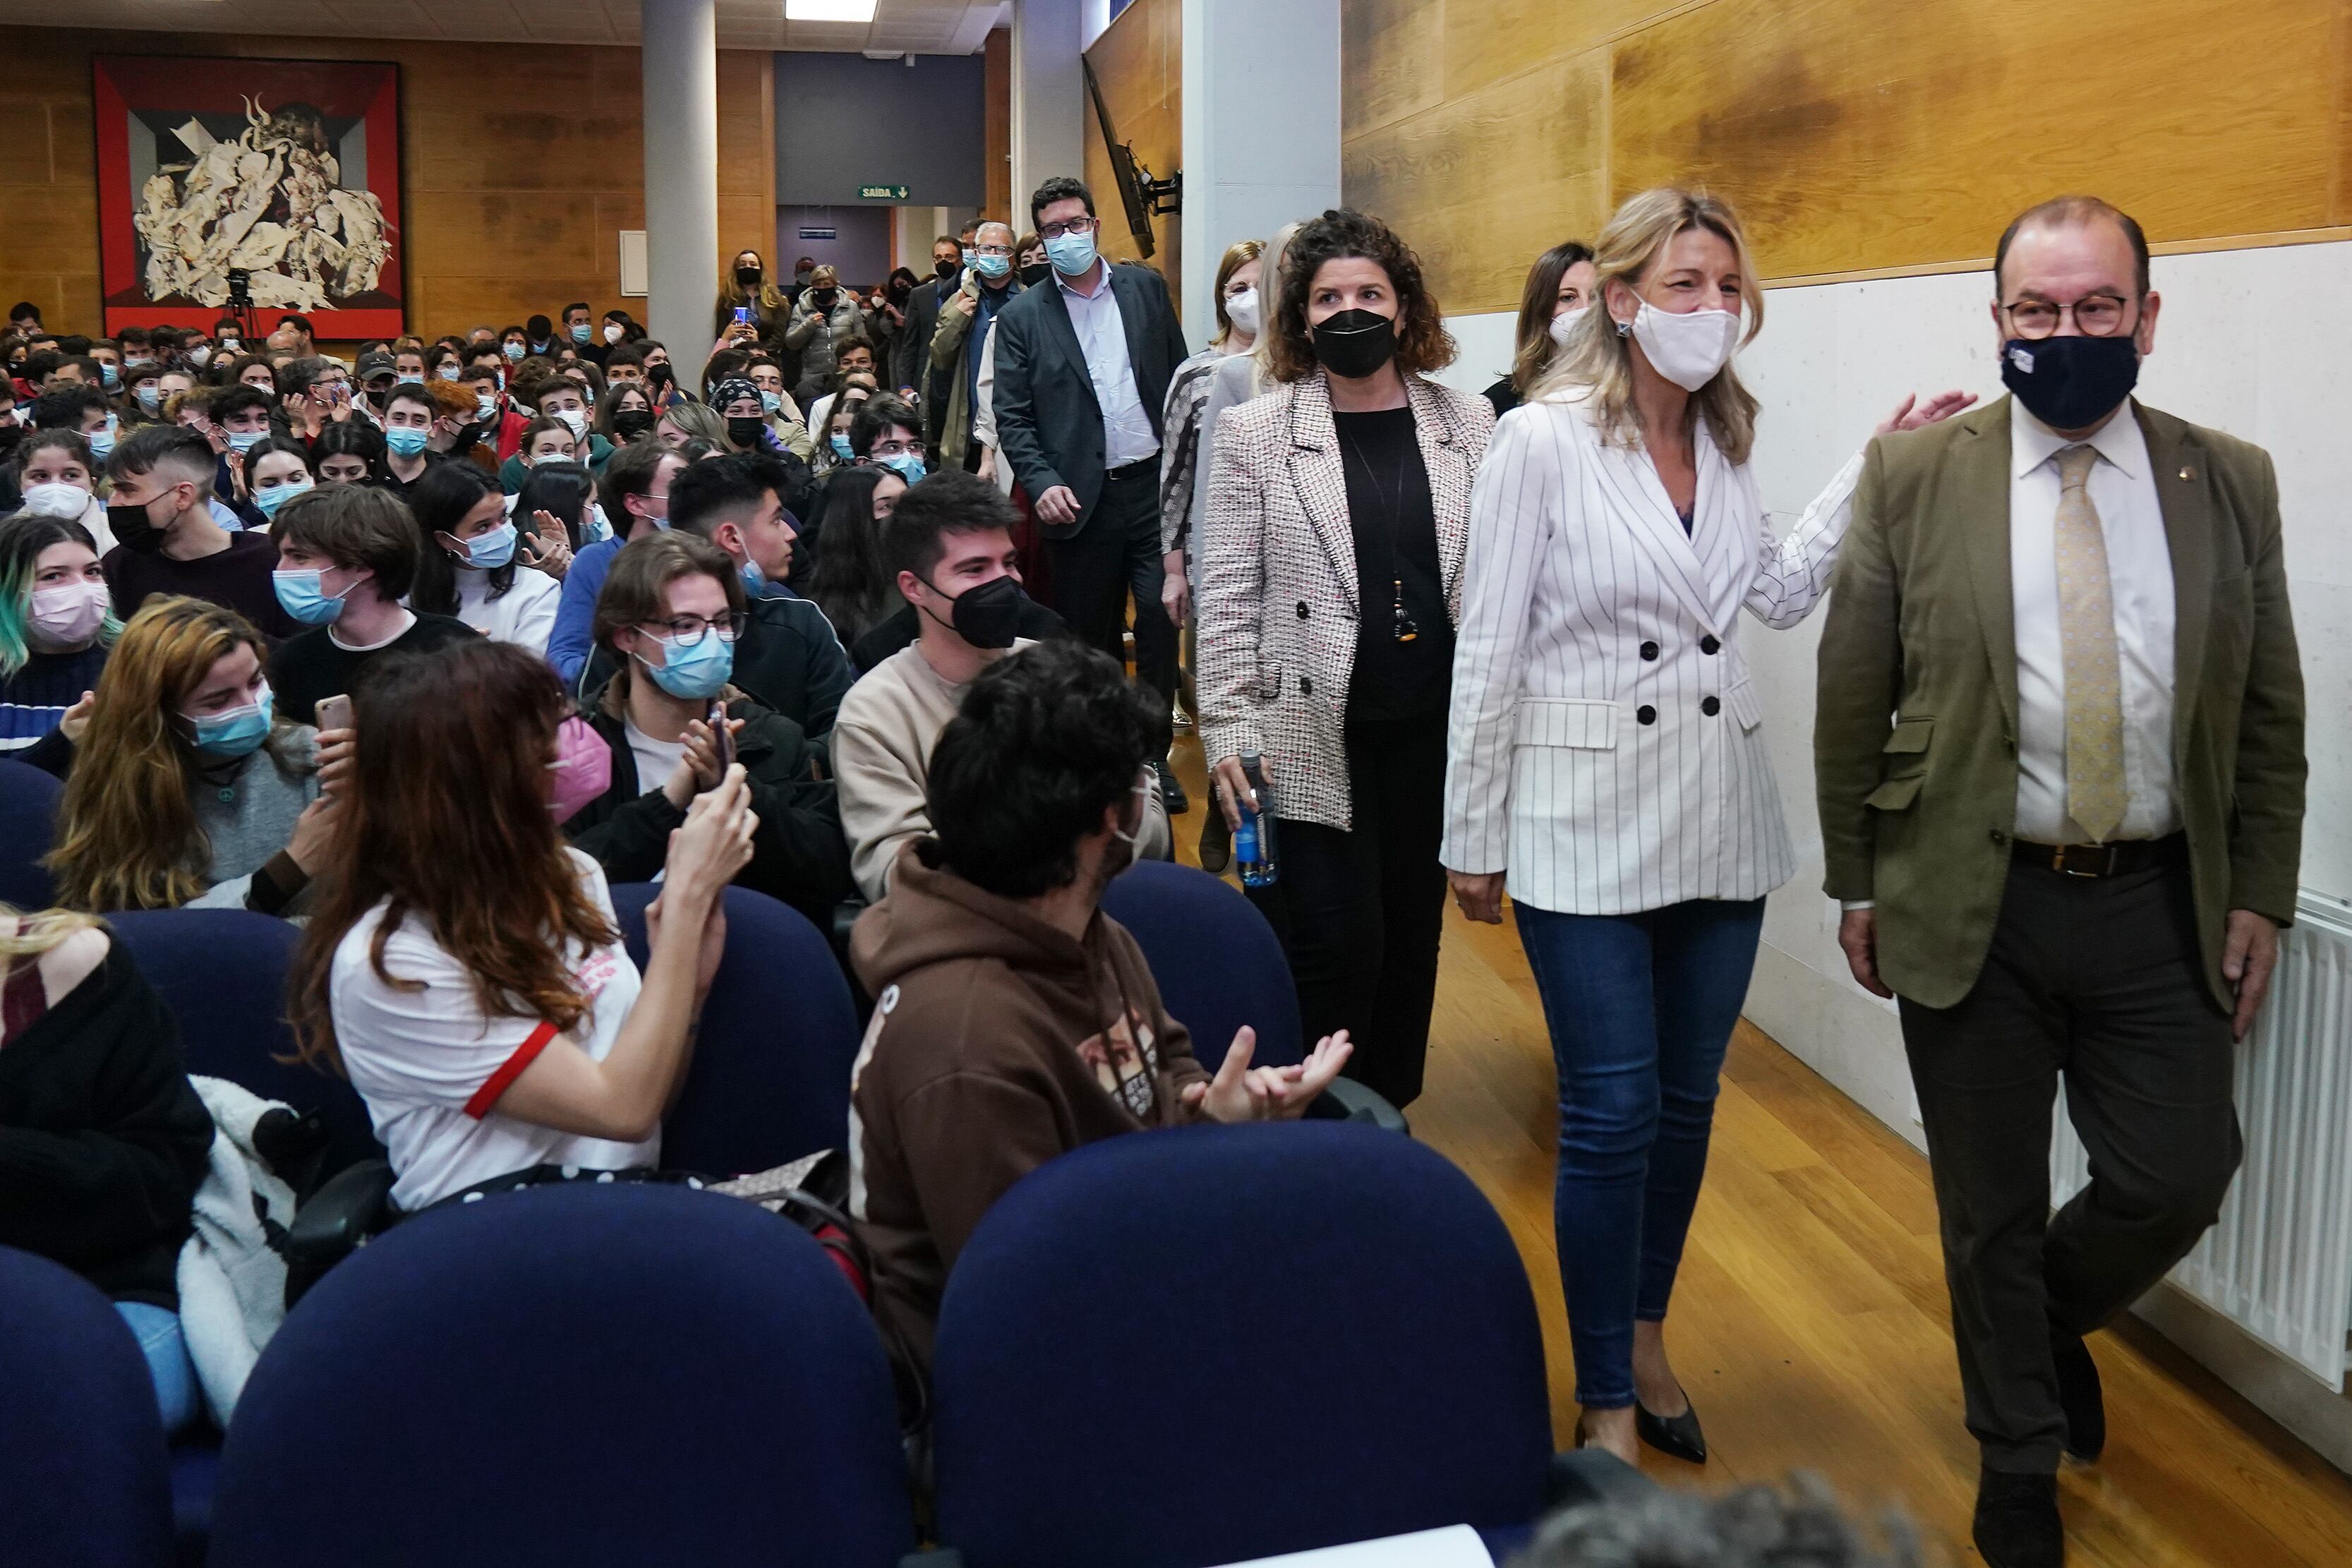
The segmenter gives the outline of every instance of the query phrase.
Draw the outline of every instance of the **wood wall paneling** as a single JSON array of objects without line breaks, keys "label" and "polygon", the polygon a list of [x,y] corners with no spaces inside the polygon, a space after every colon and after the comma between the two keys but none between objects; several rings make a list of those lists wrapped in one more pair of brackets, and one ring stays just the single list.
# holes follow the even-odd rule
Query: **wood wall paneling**
[{"label": "wood wall paneling", "polygon": [[[1087,52],[1120,138],[1156,178],[1164,178],[1181,164],[1181,0],[1135,0]],[[1119,262],[1141,259],[1119,198],[1109,154],[1091,104],[1086,109],[1085,179],[1093,191],[1102,223],[1097,243],[1103,255]],[[1146,263],[1161,273],[1181,311],[1180,218],[1172,215],[1153,219],[1157,253]]]},{"label": "wood wall paneling", "polygon": [[[96,195],[89,56],[111,53],[387,59],[402,66],[404,259],[410,327],[432,334],[487,322],[500,326],[583,298],[597,311],[624,303],[618,292],[618,230],[643,226],[643,133],[639,57],[635,48],[584,47],[565,50],[566,70],[550,74],[545,49],[535,46],[0,27],[0,53],[10,61],[0,97],[0,292],[33,299],[60,329],[96,330],[99,308]],[[720,245],[764,244],[773,233],[773,145],[769,56],[753,50],[719,52]]]},{"label": "wood wall paneling", "polygon": [[2352,9],[2342,0],[2249,0],[2231,10],[2225,39],[2201,0],[2146,0],[2090,48],[2053,55],[2051,10],[2020,0],[1344,0],[1344,187],[1349,202],[1378,209],[1432,260],[1432,283],[1451,310],[1510,310],[1529,261],[1558,237],[1592,232],[1624,195],[1663,182],[1704,184],[1740,207],[1768,279],[1976,265],[2017,210],[2063,190],[2092,188],[2135,213],[2156,243],[2180,249],[2242,237],[2318,237],[2352,220]]},{"label": "wood wall paneling", "polygon": [[983,52],[983,96],[984,216],[1011,224],[1017,237],[1028,229],[1025,194],[1012,191],[1011,137],[1011,30],[1001,26],[988,34]]}]

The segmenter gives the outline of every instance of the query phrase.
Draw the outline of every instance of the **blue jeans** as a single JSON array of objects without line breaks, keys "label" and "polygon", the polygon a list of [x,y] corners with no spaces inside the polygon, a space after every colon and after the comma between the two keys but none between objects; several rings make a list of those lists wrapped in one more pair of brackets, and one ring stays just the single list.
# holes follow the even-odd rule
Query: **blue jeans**
[{"label": "blue jeans", "polygon": [[193,1421],[198,1407],[196,1375],[187,1350],[179,1316],[172,1310],[145,1302],[117,1301],[114,1306],[136,1336],[152,1378],[166,1435],[174,1435]]},{"label": "blue jeans", "polygon": [[1633,1323],[1664,1321],[1704,1172],[1721,1061],[1744,1000],[1760,934],[1764,900],[1743,901],[1695,900],[1624,916],[1580,916],[1513,904],[1523,944],[1542,999],[1556,1058],[1559,1099],[1559,1151],[1555,1198],[1556,1241],[1577,1373],[1577,1402],[1591,1409],[1622,1409],[1636,1403],[1631,1365]]}]

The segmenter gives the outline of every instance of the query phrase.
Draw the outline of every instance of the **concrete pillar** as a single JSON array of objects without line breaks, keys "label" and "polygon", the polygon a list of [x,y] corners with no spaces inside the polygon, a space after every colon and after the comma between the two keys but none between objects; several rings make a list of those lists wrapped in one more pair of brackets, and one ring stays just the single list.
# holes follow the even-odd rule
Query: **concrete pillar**
[{"label": "concrete pillar", "polygon": [[711,308],[719,282],[717,163],[717,73],[714,0],[642,0],[642,51],[645,203],[649,282],[646,315],[651,335],[669,347],[681,385],[695,386],[713,342]]},{"label": "concrete pillar", "polygon": [[[1082,67],[1083,0],[1013,0],[1011,89],[1012,221],[1017,232],[1028,228],[1029,196],[1046,177],[1061,174],[1082,178],[1087,108]],[[1097,193],[1097,206],[1116,213],[1116,193]]]},{"label": "concrete pillar", "polygon": [[1183,0],[1181,103],[1184,190],[1181,222],[1185,332],[1189,342],[1203,344],[1214,334],[1213,280],[1223,252],[1240,238],[1269,239],[1282,225],[1340,205],[1340,0]]}]

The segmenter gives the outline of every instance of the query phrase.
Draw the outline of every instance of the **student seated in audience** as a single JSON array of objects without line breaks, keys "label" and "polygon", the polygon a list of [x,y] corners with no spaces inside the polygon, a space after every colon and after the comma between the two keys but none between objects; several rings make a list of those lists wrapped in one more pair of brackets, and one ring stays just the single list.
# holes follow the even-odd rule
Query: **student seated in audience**
[{"label": "student seated in audience", "polygon": [[694,534],[659,532],[627,546],[614,561],[596,607],[595,639],[619,664],[588,720],[611,749],[611,786],[563,825],[573,844],[595,857],[612,881],[649,881],[660,868],[667,843],[696,796],[718,784],[721,772],[708,711],[714,701],[727,704],[735,758],[743,765],[759,824],[752,859],[735,880],[790,904],[827,930],[834,908],[855,891],[833,782],[819,780],[824,753],[793,721],[766,710],[729,683],[737,636],[746,615],[741,583],[725,552]]},{"label": "student seated in audience", "polygon": [[82,436],[76,431],[38,429],[23,436],[17,443],[14,481],[19,494],[21,510],[79,522],[89,534],[102,559],[115,544],[104,503],[96,493],[102,471]]},{"label": "student seated in audience", "polygon": [[858,637],[903,607],[881,539],[885,521],[908,485],[896,472],[875,466],[839,468],[826,481],[818,523],[804,531],[793,558],[794,585],[824,611],[842,643],[855,650]]},{"label": "student seated in audience", "polygon": [[666,851],[662,893],[646,913],[650,959],[642,977],[624,946],[604,874],[589,856],[564,844],[556,824],[597,792],[603,742],[574,716],[551,670],[517,647],[480,640],[385,661],[355,695],[355,730],[365,736],[347,784],[352,817],[289,982],[298,1040],[306,1060],[346,1076],[363,1099],[394,1171],[393,1203],[410,1213],[493,1179],[547,1165],[593,1171],[649,1167],[658,1160],[660,1120],[683,1078],[700,1007],[724,946],[723,889],[751,858],[758,824],[740,767],[695,801]]},{"label": "student seated in audience", "polygon": [[1215,1078],[1197,1061],[1183,1025],[1168,1016],[1143,954],[1129,933],[1098,910],[1104,887],[1135,859],[1167,727],[1157,700],[1102,653],[1064,639],[1034,647],[982,673],[940,738],[929,768],[929,820],[937,834],[903,849],[887,896],[860,919],[851,942],[853,967],[877,1005],[852,1075],[852,1191],[874,1255],[874,1306],[919,1364],[926,1363],[942,1289],[962,1247],[995,1199],[1027,1172],[1077,1145],[1135,1131],[1199,1121],[1238,1121],[1297,1116],[1335,1077],[1350,1054],[1345,1034],[1324,1039],[1300,1066],[1252,1068],[1253,1031],[1214,1047]]},{"label": "student seated in audience", "polygon": [[521,529],[506,512],[506,499],[497,483],[468,464],[447,463],[435,468],[407,498],[420,538],[420,560],[410,604],[420,612],[455,617],[493,640],[511,642],[542,658],[553,626],[562,584],[556,577],[530,567],[537,555],[536,540],[527,548]]},{"label": "student seated in audience", "polygon": [[565,576],[547,653],[548,660],[568,689],[575,688],[593,646],[593,625],[597,600],[613,560],[629,541],[667,528],[669,486],[688,464],[675,450],[654,440],[634,443],[615,453],[596,482],[600,507],[615,537],[579,549]]},{"label": "student seated in audience", "polygon": [[266,529],[285,503],[317,486],[309,465],[309,453],[300,444],[276,437],[265,437],[243,452],[242,468],[248,496]]},{"label": "student seated in audience", "polygon": [[396,651],[426,651],[476,637],[474,629],[454,616],[416,613],[404,604],[417,575],[420,549],[415,524],[402,503],[379,489],[344,486],[306,491],[278,512],[270,532],[279,552],[275,591],[289,615],[307,628],[278,646],[269,658],[269,672],[278,714],[296,723],[314,723],[319,700],[352,691],[361,670],[383,656]]},{"label": "student seated in audience", "polygon": [[383,436],[387,451],[381,487],[394,496],[404,499],[432,467],[447,460],[446,454],[431,449],[442,410],[430,388],[420,382],[395,385],[386,394],[383,410]]},{"label": "student seated in audience", "polygon": [[61,910],[23,914],[0,905],[0,1244],[51,1258],[84,1278],[113,1300],[146,1356],[167,1434],[187,1426],[198,1412],[198,1388],[178,1319],[177,1258],[190,1230],[192,1202],[207,1169],[214,1123],[186,1076],[173,1015],[101,924],[88,915]]},{"label": "student seated in audience", "polygon": [[[583,461],[598,472],[614,449],[611,442],[590,428],[590,416],[583,388],[576,382],[551,374],[547,378],[522,382],[513,394],[516,403],[534,420],[546,419],[562,427],[572,443],[563,451],[563,459]],[[530,448],[530,436],[540,429],[535,422],[525,434],[523,449],[502,465],[499,480],[509,493],[520,489],[530,465],[537,459]]]},{"label": "student seated in audience", "polygon": [[[1010,532],[1017,514],[990,482],[958,472],[929,478],[899,497],[884,528],[886,556],[919,634],[908,645],[870,665],[842,703],[832,749],[856,879],[866,899],[880,899],[904,845],[931,830],[926,792],[931,748],[975,678],[992,664],[1034,640],[1021,636],[1025,605]],[[1144,857],[1165,858],[1171,839],[1156,788],[1147,805]]]},{"label": "student seated in audience", "polygon": [[[847,656],[820,609],[781,585],[790,565],[795,529],[780,496],[790,471],[773,456],[726,454],[690,464],[668,481],[667,510],[669,529],[696,534],[724,549],[741,575],[747,592],[746,627],[734,650],[732,682],[753,700],[797,722],[811,738],[827,734],[853,677]],[[593,698],[616,666],[613,656],[602,648],[587,662],[582,690]]]},{"label": "student seated in audience", "polygon": [[617,450],[650,434],[658,415],[649,392],[635,379],[614,381],[600,404],[593,428]]},{"label": "student seated in audience", "polygon": [[385,477],[384,463],[387,450],[383,435],[364,420],[329,425],[310,444],[314,470],[320,484],[381,484]]},{"label": "student seated in audience", "polygon": [[334,828],[334,808],[321,798],[317,731],[279,719],[264,673],[266,647],[258,631],[234,612],[191,597],[163,597],[149,604],[126,625],[100,678],[82,733],[72,748],[49,865],[60,906],[93,911],[182,906],[241,907],[272,914],[296,914]]},{"label": "student seated in audience", "polygon": [[26,753],[44,742],[52,749],[70,742],[63,736],[51,739],[69,711],[95,690],[110,648],[121,633],[92,538],[79,522],[28,511],[0,521],[0,753]]},{"label": "student seated in audience", "polygon": [[540,563],[541,569],[560,578],[566,575],[575,551],[612,537],[596,500],[598,480],[583,464],[551,461],[536,465],[522,488],[505,503],[510,516],[527,520],[528,527],[540,543],[551,549],[560,542],[563,547],[563,570],[556,570],[551,560]]},{"label": "student seated in audience", "polygon": [[118,544],[101,560],[118,616],[128,621],[150,596],[182,595],[210,601],[234,611],[273,638],[299,629],[278,604],[271,580],[277,553],[265,535],[223,529],[210,507],[215,470],[215,454],[205,437],[184,427],[160,425],[144,427],[124,439],[108,460],[112,485],[107,517]]}]

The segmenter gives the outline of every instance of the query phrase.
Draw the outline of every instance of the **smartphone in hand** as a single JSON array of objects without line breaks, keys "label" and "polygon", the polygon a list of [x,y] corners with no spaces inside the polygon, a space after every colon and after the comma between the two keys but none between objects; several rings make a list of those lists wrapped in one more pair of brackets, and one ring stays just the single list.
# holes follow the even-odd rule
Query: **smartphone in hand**
[{"label": "smartphone in hand", "polygon": [[348,694],[336,694],[320,699],[315,708],[316,729],[323,731],[352,728],[352,700]]},{"label": "smartphone in hand", "polygon": [[714,699],[709,702],[705,720],[712,733],[719,770],[722,779],[735,760],[735,745],[724,700]]}]

